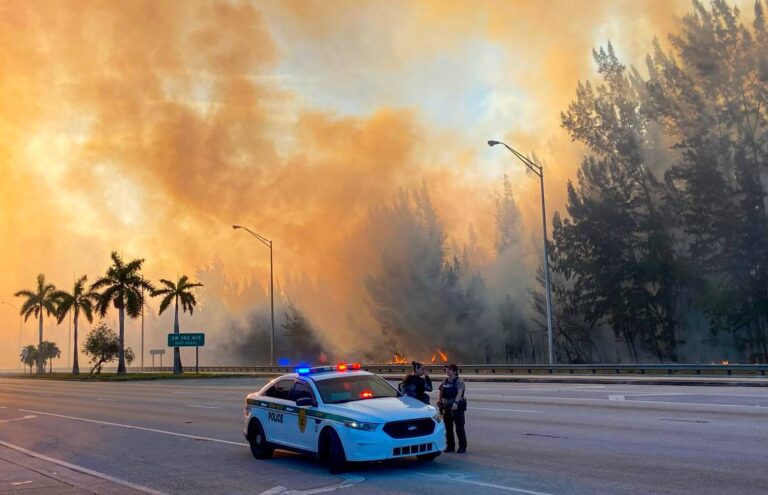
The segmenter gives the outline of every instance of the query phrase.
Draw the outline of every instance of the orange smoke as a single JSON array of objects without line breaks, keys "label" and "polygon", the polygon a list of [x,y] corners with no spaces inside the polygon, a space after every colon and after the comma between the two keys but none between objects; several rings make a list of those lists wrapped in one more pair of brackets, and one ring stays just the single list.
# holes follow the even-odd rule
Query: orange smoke
[{"label": "orange smoke", "polygon": [[[563,2],[548,7],[533,1],[478,4],[474,1],[377,3],[202,1],[189,2],[37,0],[4,0],[0,8],[0,301],[31,284],[39,271],[66,290],[75,274],[102,275],[111,250],[121,251],[126,258],[145,257],[147,278],[169,278],[221,259],[230,280],[256,282],[262,293],[245,301],[251,305],[265,301],[270,254],[250,238],[232,233],[231,223],[247,225],[274,242],[275,277],[279,295],[288,297],[304,310],[331,347],[363,349],[380,336],[366,306],[364,280],[380,253],[357,251],[369,209],[393,198],[400,189],[428,186],[453,250],[460,251],[471,227],[481,259],[493,243],[492,192],[498,189],[500,173],[489,173],[483,158],[485,139],[509,137],[526,153],[535,148],[552,166],[547,185],[549,212],[561,208],[565,182],[578,165],[578,154],[559,133],[558,115],[572,96],[577,80],[592,75],[589,49],[611,35],[622,36],[630,56],[642,51],[636,40],[651,40],[650,27],[672,18],[669,2]],[[498,76],[457,84],[455,98],[429,100],[435,85],[431,72],[419,73],[424,61],[438,65],[481,39]],[[450,129],[424,112],[433,107],[446,109],[476,93],[462,84],[492,89],[476,109],[484,118]],[[525,225],[538,237],[538,190],[535,182],[521,180],[516,187]],[[0,369],[17,364],[17,335],[1,333]],[[68,327],[47,320],[45,334],[65,351]],[[161,346],[165,327],[148,319],[148,346]],[[17,314],[0,304],[0,328],[17,328]],[[138,323],[130,321],[126,345],[138,349]],[[32,321],[22,329],[24,343],[36,341]],[[508,18],[536,29],[508,29]],[[512,157],[499,158],[505,169],[517,170]],[[475,125],[491,134],[467,136]],[[466,73],[463,66],[448,67],[447,73]],[[434,358],[446,362],[448,357],[437,348]],[[208,330],[227,336],[225,327]],[[355,95],[362,109],[349,104]],[[320,93],[321,104],[309,101]]]}]

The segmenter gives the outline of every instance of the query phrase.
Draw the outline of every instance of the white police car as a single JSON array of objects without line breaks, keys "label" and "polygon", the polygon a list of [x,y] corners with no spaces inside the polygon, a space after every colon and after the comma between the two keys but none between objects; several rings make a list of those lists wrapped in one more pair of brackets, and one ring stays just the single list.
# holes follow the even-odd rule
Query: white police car
[{"label": "white police car", "polygon": [[273,380],[259,391],[248,395],[245,403],[244,434],[256,459],[269,459],[276,448],[311,454],[327,464],[331,474],[343,471],[348,461],[372,461],[411,456],[424,460],[434,460],[445,447],[445,429],[437,409],[410,397],[404,396],[388,382],[379,376],[362,370],[359,364],[341,364],[334,366],[297,368],[295,373],[284,375]]}]

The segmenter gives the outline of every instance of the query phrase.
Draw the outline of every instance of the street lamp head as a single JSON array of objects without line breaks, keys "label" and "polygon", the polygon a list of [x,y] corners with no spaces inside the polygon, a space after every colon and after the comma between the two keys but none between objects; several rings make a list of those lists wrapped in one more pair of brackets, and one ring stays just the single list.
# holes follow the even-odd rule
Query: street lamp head
[{"label": "street lamp head", "polygon": [[243,228],[239,225],[233,225],[232,228],[236,230],[236,229]]},{"label": "street lamp head", "polygon": [[501,142],[494,140],[489,140],[488,143],[488,145],[492,147],[498,144],[502,144]]}]

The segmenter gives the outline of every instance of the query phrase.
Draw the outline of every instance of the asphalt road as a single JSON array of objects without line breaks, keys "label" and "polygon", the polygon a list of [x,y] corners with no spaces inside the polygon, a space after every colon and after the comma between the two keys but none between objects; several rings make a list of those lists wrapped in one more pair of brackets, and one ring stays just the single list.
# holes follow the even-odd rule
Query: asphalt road
[{"label": "asphalt road", "polygon": [[0,441],[164,493],[297,495],[321,493],[418,494],[475,493],[573,494],[759,494],[768,492],[768,388],[561,384],[468,383],[468,421],[469,451],[467,455],[444,454],[431,464],[414,460],[356,465],[344,476],[332,476],[312,459],[282,452],[269,462],[253,459],[241,434],[244,395],[262,386],[264,379],[233,378],[208,380],[101,383],[0,379]]}]

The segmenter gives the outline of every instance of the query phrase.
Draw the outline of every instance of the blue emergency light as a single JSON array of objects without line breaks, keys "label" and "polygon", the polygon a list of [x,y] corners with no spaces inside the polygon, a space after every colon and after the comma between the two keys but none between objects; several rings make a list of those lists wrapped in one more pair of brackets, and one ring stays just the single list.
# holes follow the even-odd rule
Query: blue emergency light
[{"label": "blue emergency light", "polygon": [[304,375],[317,373],[324,372],[331,372],[336,371],[340,372],[353,371],[358,371],[362,369],[360,363],[348,364],[344,363],[340,363],[334,366],[306,367],[304,366],[295,368],[294,370],[297,374]]}]

